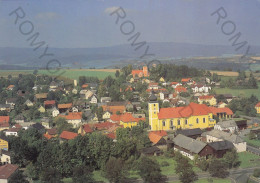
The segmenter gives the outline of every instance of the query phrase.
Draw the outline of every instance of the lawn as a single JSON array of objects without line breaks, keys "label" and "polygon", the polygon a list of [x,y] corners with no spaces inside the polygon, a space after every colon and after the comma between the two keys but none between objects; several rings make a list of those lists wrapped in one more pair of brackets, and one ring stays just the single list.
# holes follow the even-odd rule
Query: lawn
[{"label": "lawn", "polygon": [[[230,183],[232,182],[228,179],[224,179],[212,178],[213,182],[209,182],[212,183]],[[199,179],[199,180],[194,183],[209,183],[208,179]],[[180,181],[175,181],[173,182],[167,182],[170,183],[180,183]]]},{"label": "lawn", "polygon": [[260,98],[260,82],[258,82],[258,84],[259,88],[257,89],[238,89],[222,88],[214,88],[214,92],[215,90],[217,94],[231,94],[235,96],[248,97],[249,97],[253,94],[258,97],[259,100]]},{"label": "lawn", "polygon": [[[107,77],[107,76],[111,76],[114,77],[115,75],[116,69],[63,69],[59,70],[49,70],[51,71],[45,70],[40,70],[39,69],[38,74],[44,74],[49,75],[66,77],[70,79],[77,79],[78,81],[79,76],[85,76],[98,77],[99,79],[103,79]],[[13,75],[11,76],[16,77],[20,74],[32,74],[33,72],[33,70],[1,70],[0,73],[0,77],[6,77],[9,75]]]},{"label": "lawn", "polygon": [[240,167],[243,168],[258,166],[259,166],[260,160],[260,156],[258,156],[249,152],[243,152],[239,153],[239,159],[241,162]]},{"label": "lawn", "polygon": [[252,139],[251,141],[248,137],[245,137],[244,139],[248,144],[253,146],[256,147],[260,147],[260,140],[256,139]]}]

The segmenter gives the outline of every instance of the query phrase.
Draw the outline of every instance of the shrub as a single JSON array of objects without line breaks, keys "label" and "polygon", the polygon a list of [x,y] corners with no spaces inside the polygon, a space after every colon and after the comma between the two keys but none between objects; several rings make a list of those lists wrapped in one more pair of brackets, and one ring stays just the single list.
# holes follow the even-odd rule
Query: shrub
[{"label": "shrub", "polygon": [[258,168],[254,170],[253,176],[256,177],[260,177],[260,169]]},{"label": "shrub", "polygon": [[169,164],[167,161],[163,161],[161,164],[162,167],[166,167],[170,165]]}]

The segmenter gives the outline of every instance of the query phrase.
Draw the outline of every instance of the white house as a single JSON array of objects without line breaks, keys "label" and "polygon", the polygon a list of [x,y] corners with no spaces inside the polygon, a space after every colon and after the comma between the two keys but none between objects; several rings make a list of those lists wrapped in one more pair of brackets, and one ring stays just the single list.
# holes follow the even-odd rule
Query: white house
[{"label": "white house", "polygon": [[33,106],[33,104],[28,98],[25,103],[25,105],[27,105],[29,107]]},{"label": "white house", "polygon": [[235,121],[233,120],[230,120],[226,121],[218,122],[214,127],[214,129],[218,130],[225,131],[233,133],[236,131],[238,131],[238,127]]},{"label": "white house", "polygon": [[242,152],[246,151],[247,144],[242,138],[237,135],[228,133],[223,131],[214,129],[214,130],[207,132],[206,133],[206,139],[208,143],[211,142],[221,141],[225,140],[233,143],[234,147],[236,148],[237,152]]},{"label": "white house", "polygon": [[97,97],[94,95],[93,95],[90,100],[90,103],[95,104],[97,104]]},{"label": "white house", "polygon": [[52,116],[55,117],[59,115],[61,113],[59,111],[55,106],[52,110]]},{"label": "white house", "polygon": [[18,131],[21,129],[19,128],[12,128],[8,129],[6,132],[5,130],[5,135],[8,136],[18,136]]},{"label": "white house", "polygon": [[3,149],[0,149],[0,155],[1,163],[5,165],[6,164],[11,164],[11,153],[10,152]]},{"label": "white house", "polygon": [[176,82],[171,82],[171,84],[169,84],[173,87],[171,88],[176,88],[177,86],[181,86],[183,84]]},{"label": "white house", "polygon": [[193,85],[191,88],[194,94],[195,93],[210,93],[208,92],[212,89],[211,88],[210,86],[202,85]]}]

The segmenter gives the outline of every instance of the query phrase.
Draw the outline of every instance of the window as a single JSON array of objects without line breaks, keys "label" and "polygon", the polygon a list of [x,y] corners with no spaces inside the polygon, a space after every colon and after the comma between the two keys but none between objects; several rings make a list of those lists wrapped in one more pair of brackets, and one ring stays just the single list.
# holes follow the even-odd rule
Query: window
[{"label": "window", "polygon": [[199,118],[197,118],[196,121],[196,123],[199,123]]},{"label": "window", "polygon": [[162,126],[165,126],[165,121],[163,121],[162,124]]},{"label": "window", "polygon": [[157,104],[154,104],[154,108],[156,105]]},{"label": "window", "polygon": [[171,119],[170,124],[170,126],[173,126],[173,121]]},{"label": "window", "polygon": [[153,113],[156,114],[156,112]]},{"label": "window", "polygon": [[178,120],[178,125],[180,125],[180,120]]},{"label": "window", "polygon": [[206,121],[205,117],[204,119],[203,117],[203,123],[207,122]]},{"label": "window", "polygon": [[188,124],[188,120],[186,118],[185,122],[186,126]]}]

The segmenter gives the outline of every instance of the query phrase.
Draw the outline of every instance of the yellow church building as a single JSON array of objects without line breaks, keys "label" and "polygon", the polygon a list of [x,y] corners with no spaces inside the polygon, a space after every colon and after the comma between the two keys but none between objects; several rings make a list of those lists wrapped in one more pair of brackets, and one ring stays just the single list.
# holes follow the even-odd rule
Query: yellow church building
[{"label": "yellow church building", "polygon": [[216,124],[216,120],[214,119],[213,118],[213,114],[208,106],[204,104],[201,104],[191,103],[187,106],[183,107],[163,108],[159,109],[159,104],[155,95],[153,94],[152,94],[149,99],[148,107],[149,113],[149,122],[150,128],[152,131],[163,130],[174,130],[182,128],[180,129],[207,128],[212,127]]}]

